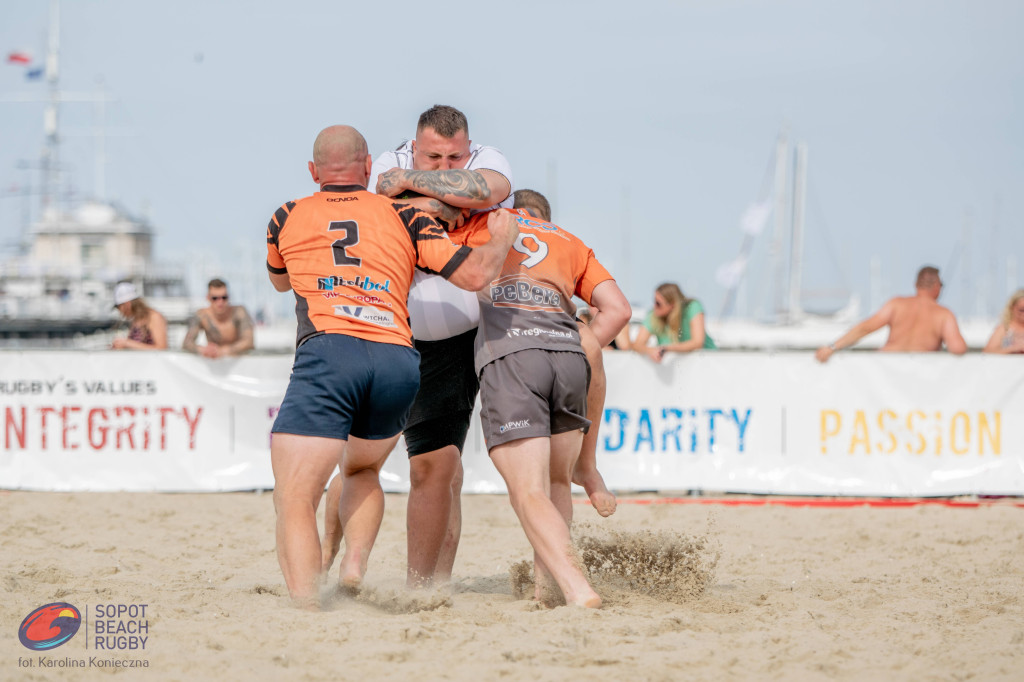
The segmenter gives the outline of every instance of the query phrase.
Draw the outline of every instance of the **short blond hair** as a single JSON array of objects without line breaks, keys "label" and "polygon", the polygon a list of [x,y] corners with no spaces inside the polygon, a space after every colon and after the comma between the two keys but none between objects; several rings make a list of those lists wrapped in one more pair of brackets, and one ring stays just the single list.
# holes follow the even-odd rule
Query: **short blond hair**
[{"label": "short blond hair", "polygon": [[425,128],[432,128],[440,137],[451,138],[461,131],[465,131],[468,137],[468,121],[465,115],[456,108],[446,105],[435,105],[420,115],[417,127],[417,134]]}]

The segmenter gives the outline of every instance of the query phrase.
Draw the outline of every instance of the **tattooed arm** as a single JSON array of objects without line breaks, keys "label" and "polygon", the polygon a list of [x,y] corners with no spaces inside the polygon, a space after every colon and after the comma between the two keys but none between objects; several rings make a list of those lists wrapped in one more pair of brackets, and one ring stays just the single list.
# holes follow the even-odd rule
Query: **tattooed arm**
[{"label": "tattooed arm", "polygon": [[229,355],[240,355],[253,349],[254,345],[254,327],[253,322],[246,309],[242,306],[236,306],[233,311],[232,316],[237,331],[238,337],[234,343],[226,345],[221,348],[222,354]]},{"label": "tattooed arm", "polygon": [[429,171],[406,170],[395,168],[383,173],[379,176],[376,189],[377,194],[394,198],[406,190],[411,190],[439,200],[452,206],[471,209],[484,209],[498,204],[509,196],[511,189],[508,179],[500,173],[487,169],[472,170],[460,169]]},{"label": "tattooed arm", "polygon": [[188,328],[182,345],[182,349],[188,352],[194,353],[198,353],[198,348],[196,343],[201,326],[201,322],[197,313],[190,318]]}]

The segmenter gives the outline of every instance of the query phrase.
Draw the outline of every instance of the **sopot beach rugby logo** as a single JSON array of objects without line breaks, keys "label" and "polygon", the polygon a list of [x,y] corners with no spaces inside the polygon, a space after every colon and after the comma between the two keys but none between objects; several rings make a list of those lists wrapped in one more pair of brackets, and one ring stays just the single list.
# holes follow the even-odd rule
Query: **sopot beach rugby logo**
[{"label": "sopot beach rugby logo", "polygon": [[70,640],[79,630],[82,619],[79,609],[69,603],[57,602],[39,607],[27,615],[20,626],[18,633],[20,642],[27,648],[34,651],[47,651],[58,647]]}]

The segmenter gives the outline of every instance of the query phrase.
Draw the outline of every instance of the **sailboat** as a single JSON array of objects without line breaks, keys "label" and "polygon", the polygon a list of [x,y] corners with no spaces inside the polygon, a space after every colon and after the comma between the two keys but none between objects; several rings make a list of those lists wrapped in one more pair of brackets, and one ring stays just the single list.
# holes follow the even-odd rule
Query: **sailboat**
[{"label": "sailboat", "polygon": [[[717,279],[727,290],[722,309],[714,326],[716,342],[722,347],[745,348],[812,348],[827,342],[857,319],[860,313],[860,298],[844,287],[830,295],[842,302],[831,310],[814,312],[805,309],[806,290],[803,278],[807,193],[808,148],[802,141],[792,145],[787,134],[783,132],[779,135],[759,199],[743,213],[740,224],[744,236],[738,256],[718,269]],[[769,280],[759,289],[770,296],[768,319],[744,320],[733,317],[738,297],[746,280],[755,242],[766,229],[771,217],[774,225],[768,249],[769,261]]]}]

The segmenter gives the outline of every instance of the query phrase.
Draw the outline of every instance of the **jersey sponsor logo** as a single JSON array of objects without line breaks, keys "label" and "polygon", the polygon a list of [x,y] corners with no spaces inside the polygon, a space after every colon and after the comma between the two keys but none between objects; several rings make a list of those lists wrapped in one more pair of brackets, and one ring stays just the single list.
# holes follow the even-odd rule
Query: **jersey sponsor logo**
[{"label": "jersey sponsor logo", "polygon": [[342,287],[351,286],[359,288],[365,291],[377,291],[390,293],[390,280],[386,280],[382,283],[376,282],[369,277],[359,275],[351,280],[337,276],[321,277],[317,279],[317,286],[320,291],[333,291],[337,288]]},{"label": "jersey sponsor logo", "polygon": [[358,295],[344,294],[334,291],[325,291],[320,295],[325,299],[329,299],[344,298],[353,300],[372,305],[384,305],[388,307],[392,307],[393,303],[372,295]]},{"label": "jersey sponsor logo", "polygon": [[524,228],[530,229],[543,230],[556,235],[564,239],[568,240],[568,236],[558,226],[554,224],[520,216],[516,216],[516,220],[522,230]]},{"label": "jersey sponsor logo", "polygon": [[358,197],[352,196],[350,197],[345,197],[327,198],[326,201],[329,202],[339,202],[354,201],[358,200]]},{"label": "jersey sponsor logo", "polygon": [[515,328],[511,328],[505,333],[509,337],[529,337],[546,336],[573,341],[575,338],[572,332],[559,330],[551,330],[536,328],[523,329]]},{"label": "jersey sponsor logo", "polygon": [[516,420],[510,421],[503,425],[499,426],[499,434],[503,434],[509,431],[518,429],[527,428],[530,426],[529,419],[525,419],[521,420]]},{"label": "jersey sponsor logo", "polygon": [[500,280],[491,286],[490,293],[492,304],[496,307],[513,307],[554,312],[560,312],[562,299],[560,292],[535,282],[520,280],[502,283]]},{"label": "jersey sponsor logo", "polygon": [[335,315],[363,321],[381,327],[396,328],[393,311],[380,310],[370,306],[359,306],[337,305],[333,307]]}]

